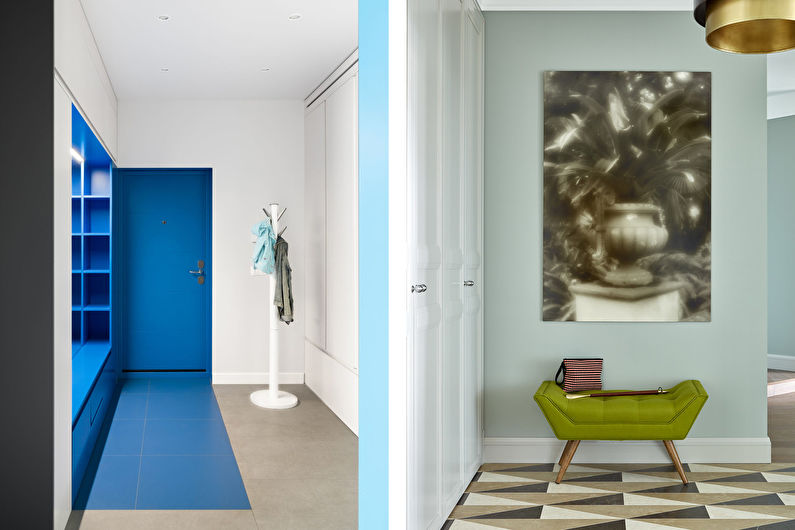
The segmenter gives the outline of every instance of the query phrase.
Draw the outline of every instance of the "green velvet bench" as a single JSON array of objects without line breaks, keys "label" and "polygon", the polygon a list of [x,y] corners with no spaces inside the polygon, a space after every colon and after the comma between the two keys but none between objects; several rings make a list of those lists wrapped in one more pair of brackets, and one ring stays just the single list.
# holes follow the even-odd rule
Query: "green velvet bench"
[{"label": "green velvet bench", "polygon": [[[556,481],[560,483],[581,440],[662,440],[683,483],[687,484],[687,479],[672,440],[681,440],[686,437],[708,397],[701,383],[696,380],[689,380],[678,384],[664,394],[567,399],[565,391],[553,381],[543,382],[534,397],[558,439],[567,441],[559,462],[560,468]],[[600,392],[616,392],[616,390],[604,390]],[[590,391],[585,393],[593,394],[601,391]]]}]

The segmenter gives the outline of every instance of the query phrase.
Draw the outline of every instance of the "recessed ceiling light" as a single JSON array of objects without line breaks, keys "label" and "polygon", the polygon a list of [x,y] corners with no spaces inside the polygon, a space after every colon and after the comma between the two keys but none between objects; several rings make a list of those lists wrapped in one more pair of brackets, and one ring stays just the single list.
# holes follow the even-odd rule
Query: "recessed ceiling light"
[{"label": "recessed ceiling light", "polygon": [[166,21],[170,20],[171,17],[168,15],[160,15],[156,17],[158,18],[157,19],[162,22],[166,22]]},{"label": "recessed ceiling light", "polygon": [[266,72],[270,71],[270,68],[264,67],[259,70],[262,72]]},{"label": "recessed ceiling light", "polygon": [[160,68],[160,71],[165,73],[169,71],[169,68],[163,67],[164,68]]},{"label": "recessed ceiling light", "polygon": [[295,13],[288,16],[288,19],[294,21],[294,20],[298,20],[302,18],[302,15],[299,13]]}]

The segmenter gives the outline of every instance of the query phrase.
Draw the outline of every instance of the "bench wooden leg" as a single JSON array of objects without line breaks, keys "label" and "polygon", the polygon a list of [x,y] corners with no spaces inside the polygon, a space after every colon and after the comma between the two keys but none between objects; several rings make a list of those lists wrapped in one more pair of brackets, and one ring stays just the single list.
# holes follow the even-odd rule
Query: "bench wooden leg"
[{"label": "bench wooden leg", "polygon": [[566,444],[559,460],[558,464],[562,466],[564,459],[570,448],[570,447],[574,442],[573,440],[570,440],[566,441]]},{"label": "bench wooden leg", "polygon": [[559,462],[560,468],[559,472],[555,481],[559,485],[568,467],[571,462],[581,440],[569,440],[566,445]]},{"label": "bench wooden leg", "polygon": [[672,461],[683,483],[684,484],[688,484],[688,480],[685,474],[684,470],[677,452],[675,447],[673,441],[669,440],[664,440],[663,442]]}]

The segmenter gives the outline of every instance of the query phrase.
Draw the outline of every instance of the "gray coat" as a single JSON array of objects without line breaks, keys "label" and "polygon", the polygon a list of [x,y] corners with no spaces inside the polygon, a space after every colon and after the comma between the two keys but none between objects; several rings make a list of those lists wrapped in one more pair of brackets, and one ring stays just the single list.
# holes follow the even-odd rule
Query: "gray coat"
[{"label": "gray coat", "polygon": [[291,284],[291,269],[288,258],[288,244],[282,237],[278,237],[275,246],[275,270],[276,290],[274,298],[274,303],[279,313],[280,320],[288,324],[293,321],[293,300]]}]

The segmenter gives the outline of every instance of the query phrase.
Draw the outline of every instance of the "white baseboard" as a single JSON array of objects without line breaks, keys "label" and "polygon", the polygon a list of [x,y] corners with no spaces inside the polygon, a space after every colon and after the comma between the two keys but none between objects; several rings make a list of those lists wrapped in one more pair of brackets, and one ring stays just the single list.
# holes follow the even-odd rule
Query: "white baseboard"
[{"label": "white baseboard", "polygon": [[[771,444],[768,437],[758,438],[691,438],[675,442],[679,455],[683,462],[701,463],[769,463],[771,458]],[[582,441],[575,455],[575,462],[586,463],[668,463],[670,459],[661,441]],[[558,461],[565,443],[555,438],[508,438],[486,437],[484,441],[484,463],[549,463]]]},{"label": "white baseboard", "polygon": [[789,371],[795,371],[795,356],[768,354],[768,369],[782,370]]},{"label": "white baseboard", "polygon": [[[212,384],[268,384],[269,374],[265,372],[244,372],[240,373],[234,372],[214,372],[212,375]],[[304,384],[304,372],[281,372],[279,376],[279,384]]]}]

